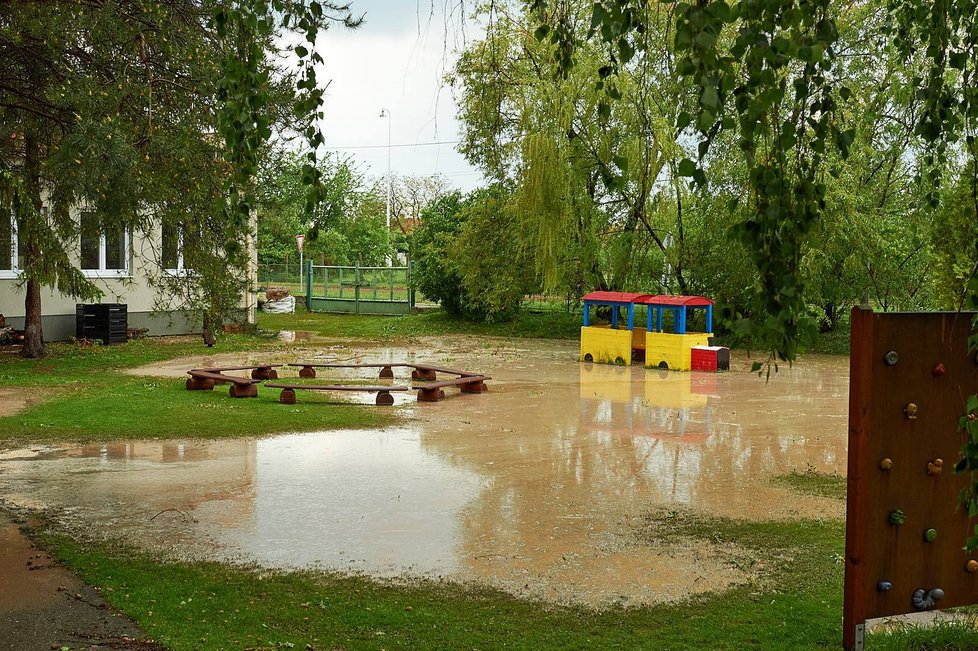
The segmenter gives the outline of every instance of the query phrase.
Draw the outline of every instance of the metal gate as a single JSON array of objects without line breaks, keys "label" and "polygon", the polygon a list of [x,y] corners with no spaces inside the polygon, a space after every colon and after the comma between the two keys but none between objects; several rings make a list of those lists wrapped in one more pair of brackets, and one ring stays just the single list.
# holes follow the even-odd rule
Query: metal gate
[{"label": "metal gate", "polygon": [[317,265],[307,262],[306,277],[306,306],[309,311],[356,314],[403,315],[411,312],[415,303],[415,291],[412,285],[410,260],[407,266],[399,267],[375,266],[341,266]]}]

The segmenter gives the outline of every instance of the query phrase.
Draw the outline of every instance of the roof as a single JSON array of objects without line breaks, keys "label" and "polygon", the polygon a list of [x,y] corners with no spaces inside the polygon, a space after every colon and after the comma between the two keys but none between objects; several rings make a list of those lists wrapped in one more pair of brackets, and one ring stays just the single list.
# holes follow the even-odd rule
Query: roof
[{"label": "roof", "polygon": [[583,296],[581,300],[585,301],[609,303],[640,303],[645,302],[641,299],[651,298],[649,295],[641,293],[618,292],[610,291],[593,291]]},{"label": "roof", "polygon": [[715,305],[713,301],[707,298],[700,296],[660,295],[651,296],[649,295],[644,295],[634,301],[636,303],[660,306],[672,306],[703,307]]}]

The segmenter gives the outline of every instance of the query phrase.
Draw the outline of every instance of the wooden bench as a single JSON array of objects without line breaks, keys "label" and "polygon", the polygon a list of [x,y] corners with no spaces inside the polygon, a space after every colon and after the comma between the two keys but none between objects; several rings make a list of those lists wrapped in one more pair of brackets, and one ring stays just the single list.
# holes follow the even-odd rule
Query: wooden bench
[{"label": "wooden bench", "polygon": [[236,398],[257,397],[257,386],[262,380],[258,379],[224,375],[221,373],[203,369],[195,369],[187,372],[191,376],[187,381],[186,386],[188,390],[212,390],[216,384],[230,383],[229,395]]},{"label": "wooden bench", "polygon": [[397,385],[384,386],[348,385],[319,385],[297,384],[275,384],[265,383],[265,387],[282,389],[279,400],[282,404],[296,404],[296,389],[320,391],[355,391],[377,393],[375,404],[380,405],[393,405],[394,401],[391,392],[409,391],[410,387]]},{"label": "wooden bench", "polygon": [[412,387],[419,390],[417,400],[429,402],[438,401],[445,397],[444,387],[453,386],[459,386],[462,393],[481,393],[489,390],[484,382],[492,378],[484,375],[467,375],[457,378],[448,380],[416,384]]},{"label": "wooden bench", "polygon": [[316,378],[316,368],[381,368],[379,379],[392,379],[394,376],[392,369],[395,367],[408,367],[412,365],[401,363],[368,363],[364,364],[346,363],[291,363],[287,366],[300,367],[299,378]]},{"label": "wooden bench", "polygon": [[412,374],[412,379],[416,380],[433,381],[437,380],[437,373],[449,374],[461,377],[472,377],[480,375],[480,373],[431,365],[421,364],[410,364],[413,369]]},{"label": "wooden bench", "polygon": [[285,366],[283,364],[270,364],[266,365],[239,366],[227,367],[220,367],[191,369],[197,371],[204,371],[218,373],[229,371],[251,370],[251,375],[252,379],[264,380],[277,379],[278,375],[274,368]]}]

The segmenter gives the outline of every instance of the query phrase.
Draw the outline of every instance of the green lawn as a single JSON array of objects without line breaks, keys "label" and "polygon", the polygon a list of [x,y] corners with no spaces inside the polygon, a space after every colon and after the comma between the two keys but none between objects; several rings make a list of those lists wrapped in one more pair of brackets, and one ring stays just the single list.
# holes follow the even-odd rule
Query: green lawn
[{"label": "green lawn", "polygon": [[646,529],[636,532],[640,540],[679,536],[691,541],[732,541],[746,548],[753,560],[766,566],[761,583],[669,606],[612,609],[600,612],[521,601],[499,592],[438,582],[392,585],[363,578],[311,572],[271,572],[207,562],[167,563],[127,549],[53,536],[46,538],[56,554],[102,590],[111,603],[136,618],[150,636],[174,650],[248,648],[383,649],[803,649],[836,649],[840,642],[842,525],[838,522],[756,523],[687,519],[662,525],[653,518]]},{"label": "green lawn", "polygon": [[[841,648],[843,523],[837,521],[743,522],[718,518],[704,518],[674,513],[653,513],[636,533],[636,544],[661,539],[683,540],[693,544],[735,543],[742,551],[729,562],[759,568],[760,579],[752,584],[674,604],[650,607],[617,607],[598,612],[520,600],[500,592],[444,582],[393,583],[323,572],[279,572],[208,562],[168,563],[120,545],[87,542],[41,531],[33,533],[60,558],[101,589],[111,603],[136,619],[152,637],[175,651],[219,649],[607,649],[693,650],[708,649],[816,650]],[[966,625],[945,625],[935,630],[905,630],[868,637],[867,649],[978,649],[978,631]]]},{"label": "green lawn", "polygon": [[435,335],[464,334],[528,338],[556,338],[573,339],[580,336],[580,315],[563,312],[535,312],[523,310],[511,321],[491,324],[479,323],[458,319],[441,310],[432,310],[404,316],[370,316],[310,313],[298,304],[294,315],[269,314],[259,313],[259,327],[266,330],[291,330],[312,332],[325,337],[353,337],[373,339]]},{"label": "green lawn", "polygon": [[[142,365],[205,352],[200,338],[160,339],[148,338],[114,346],[81,347],[71,344],[51,344],[48,357],[40,360],[25,360],[13,355],[0,356],[0,379],[5,387],[33,389],[42,400],[21,413],[0,419],[0,445],[47,441],[81,441],[142,438],[204,438],[263,435],[287,431],[310,431],[333,428],[382,426],[394,420],[394,411],[368,406],[335,403],[335,399],[307,392],[298,404],[286,406],[277,402],[278,390],[259,390],[259,398],[230,399],[227,387],[218,387],[213,391],[186,391],[183,378],[167,379],[131,376],[122,371]],[[248,335],[222,336],[214,352],[278,350],[283,346],[272,339]]]}]

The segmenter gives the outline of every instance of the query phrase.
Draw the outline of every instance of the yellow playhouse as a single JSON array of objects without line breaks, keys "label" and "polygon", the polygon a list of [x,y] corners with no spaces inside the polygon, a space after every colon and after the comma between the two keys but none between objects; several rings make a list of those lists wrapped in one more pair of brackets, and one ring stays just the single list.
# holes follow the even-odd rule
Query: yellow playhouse
[{"label": "yellow playhouse", "polygon": [[[633,358],[644,358],[646,366],[687,371],[694,367],[693,348],[714,358],[711,368],[701,370],[717,370],[716,352],[707,348],[712,334],[712,315],[713,301],[702,296],[678,296],[602,291],[594,291],[582,297],[584,304],[580,359],[584,361],[629,365]],[[703,309],[705,313],[705,332],[687,332],[691,309]],[[590,311],[593,306],[611,307],[610,324],[592,325]],[[645,306],[647,327],[635,330],[635,312],[638,305]],[[665,332],[663,314],[667,309],[672,315],[672,332]],[[625,309],[627,329],[622,325],[620,312]]]}]

